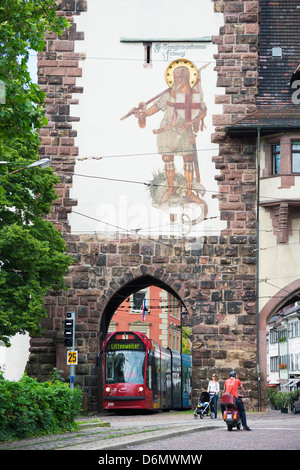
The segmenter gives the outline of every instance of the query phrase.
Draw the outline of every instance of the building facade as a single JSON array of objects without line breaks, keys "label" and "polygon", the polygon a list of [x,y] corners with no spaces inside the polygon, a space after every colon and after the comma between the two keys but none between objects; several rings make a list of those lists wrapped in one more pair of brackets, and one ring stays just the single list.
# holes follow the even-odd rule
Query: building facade
[{"label": "building facade", "polygon": [[156,286],[151,286],[132,294],[117,308],[110,322],[108,329],[108,333],[116,331],[138,331],[155,341],[162,346],[180,352],[182,347],[181,340],[181,317],[182,307],[178,300],[167,292]]},{"label": "building facade", "polygon": [[68,311],[76,311],[76,347],[80,353],[75,379],[83,388],[88,410],[101,409],[101,368],[96,364],[102,342],[120,305],[135,292],[155,286],[175,297],[185,312],[181,322],[192,327],[193,353],[193,400],[197,400],[213,372],[218,372],[221,387],[231,369],[237,370],[249,397],[248,407],[264,407],[267,378],[267,323],[276,311],[296,297],[300,289],[299,269],[294,261],[299,253],[298,164],[298,144],[297,95],[288,80],[297,81],[298,9],[296,1],[249,1],[209,0],[178,2],[153,1],[61,0],[57,2],[58,14],[68,17],[70,28],[60,37],[47,35],[44,52],[39,53],[39,84],[46,93],[48,125],[41,130],[40,155],[51,157],[53,168],[61,178],[50,220],[62,232],[74,261],[66,276],[67,291],[49,294],[46,299],[47,317],[44,322],[45,332],[43,338],[31,338],[31,352],[26,371],[43,381],[55,366],[68,372],[63,341],[63,321]]},{"label": "building facade", "polygon": [[267,381],[268,385],[284,391],[290,391],[300,388],[300,306],[298,304],[294,306],[285,308],[278,312],[271,320],[268,326],[267,333]]}]

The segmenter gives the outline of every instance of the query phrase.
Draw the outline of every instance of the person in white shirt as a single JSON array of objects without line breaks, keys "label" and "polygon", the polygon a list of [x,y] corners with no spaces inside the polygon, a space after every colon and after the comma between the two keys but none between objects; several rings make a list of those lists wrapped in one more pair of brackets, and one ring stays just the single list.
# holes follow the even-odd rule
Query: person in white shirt
[{"label": "person in white shirt", "polygon": [[207,391],[210,395],[211,396],[213,396],[212,400],[213,406],[213,410],[215,415],[215,419],[217,419],[217,408],[218,398],[220,390],[220,388],[217,375],[216,374],[212,374],[212,378],[209,382],[208,386]]}]

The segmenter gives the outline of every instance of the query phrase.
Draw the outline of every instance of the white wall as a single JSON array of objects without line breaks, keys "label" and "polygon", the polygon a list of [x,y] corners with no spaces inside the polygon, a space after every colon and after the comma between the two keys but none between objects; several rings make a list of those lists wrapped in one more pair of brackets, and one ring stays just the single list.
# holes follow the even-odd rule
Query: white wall
[{"label": "white wall", "polygon": [[[112,2],[108,0],[88,0],[88,12],[76,17],[77,31],[84,31],[85,40],[76,42],[76,51],[86,53],[86,59],[81,62],[83,73],[76,85],[84,87],[84,94],[78,94],[79,102],[71,111],[74,116],[80,116],[80,121],[73,124],[79,133],[75,143],[79,148],[79,157],[76,164],[71,197],[78,200],[78,205],[69,217],[72,233],[107,232],[142,229],[139,234],[170,234],[183,235],[194,232],[200,235],[209,235],[226,227],[226,223],[219,220],[218,200],[212,196],[219,191],[214,177],[217,172],[211,158],[218,153],[218,146],[211,143],[212,125],[212,115],[222,113],[222,108],[214,104],[216,94],[223,94],[223,89],[216,89],[217,74],[213,56],[218,50],[211,42],[191,42],[196,38],[218,35],[224,15],[214,13],[212,0],[188,0],[183,3],[176,0],[171,3],[164,0],[149,1],[133,0]],[[167,88],[164,76],[168,64],[174,60],[183,57],[192,61],[198,69],[207,64],[201,75],[204,98],[208,109],[204,131],[198,133],[197,144],[201,181],[206,191],[204,199],[208,206],[208,217],[215,217],[192,227],[179,224],[170,228],[170,212],[185,213],[193,220],[199,216],[199,207],[195,204],[183,207],[153,207],[147,185],[99,179],[95,177],[146,183],[151,182],[155,173],[165,171],[161,156],[157,152],[156,137],[152,131],[159,128],[163,112],[148,118],[146,127],[141,129],[133,115],[125,120],[119,119],[142,101],[146,101]],[[157,39],[164,39],[164,42],[154,42],[152,46],[152,67],[144,67],[144,47],[142,42],[132,43],[122,42],[120,38]],[[183,170],[182,156],[177,156],[175,169],[182,174]],[[168,41],[170,39],[188,39],[185,43]],[[99,160],[91,157],[104,157]]]},{"label": "white wall", "polygon": [[0,367],[2,372],[4,372],[4,378],[8,380],[15,381],[19,380],[23,376],[27,362],[29,358],[29,343],[30,339],[28,334],[24,335],[18,334],[11,339],[11,346],[9,347],[0,346]]}]

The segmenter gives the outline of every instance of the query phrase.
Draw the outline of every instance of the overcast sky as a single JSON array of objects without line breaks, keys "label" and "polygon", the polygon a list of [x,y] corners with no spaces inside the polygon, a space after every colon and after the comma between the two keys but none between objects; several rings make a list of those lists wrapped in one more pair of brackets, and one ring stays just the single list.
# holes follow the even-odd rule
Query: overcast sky
[{"label": "overcast sky", "polygon": [[35,51],[30,51],[29,59],[28,64],[29,71],[33,81],[36,83],[37,83],[37,52]]}]

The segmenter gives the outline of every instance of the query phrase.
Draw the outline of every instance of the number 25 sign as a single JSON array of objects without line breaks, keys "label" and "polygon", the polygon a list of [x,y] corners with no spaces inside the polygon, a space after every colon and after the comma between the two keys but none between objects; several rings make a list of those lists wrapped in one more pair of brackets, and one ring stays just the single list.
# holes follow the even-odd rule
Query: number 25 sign
[{"label": "number 25 sign", "polygon": [[78,352],[76,351],[68,351],[67,354],[67,364],[70,365],[77,365],[78,361]]}]

